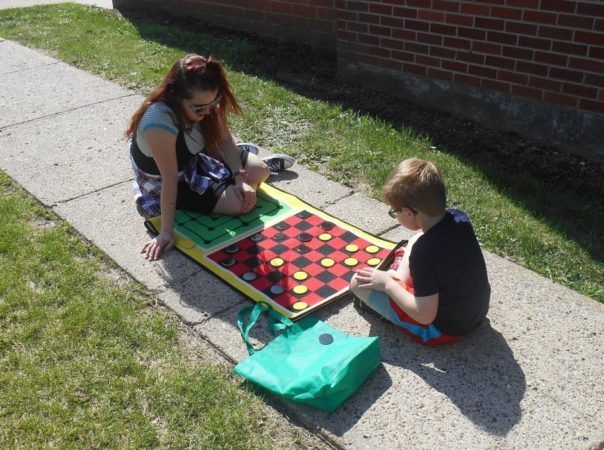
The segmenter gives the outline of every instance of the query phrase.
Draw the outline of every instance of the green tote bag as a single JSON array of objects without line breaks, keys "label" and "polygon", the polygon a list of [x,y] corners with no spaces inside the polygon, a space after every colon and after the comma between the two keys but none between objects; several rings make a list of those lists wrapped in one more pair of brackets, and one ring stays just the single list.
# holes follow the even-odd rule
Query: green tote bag
[{"label": "green tote bag", "polygon": [[[292,401],[304,403],[325,411],[333,412],[362,385],[365,380],[380,364],[379,339],[375,337],[352,337],[333,328],[312,316],[308,316],[295,323],[262,302],[241,309],[238,318],[238,325],[250,356],[238,364],[234,369],[235,373],[273,393]],[[282,333],[261,349],[256,351],[249,339],[249,334],[260,316],[265,311],[269,316],[269,327],[274,334],[281,329]]]}]

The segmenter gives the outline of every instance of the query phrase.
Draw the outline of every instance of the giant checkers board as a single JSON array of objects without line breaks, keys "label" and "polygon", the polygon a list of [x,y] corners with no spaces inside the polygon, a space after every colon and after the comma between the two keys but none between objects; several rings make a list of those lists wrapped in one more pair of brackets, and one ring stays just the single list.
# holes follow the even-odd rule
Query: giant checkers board
[{"label": "giant checkers board", "polygon": [[[174,230],[176,247],[190,257],[253,300],[264,302],[293,320],[343,296],[347,291],[355,269],[366,265],[380,268],[389,258],[395,243],[380,239],[314,208],[294,196],[265,184],[258,191],[257,205],[253,211],[239,217],[206,215],[180,210],[176,211]],[[147,228],[156,235],[161,226],[161,216],[146,221]]]}]

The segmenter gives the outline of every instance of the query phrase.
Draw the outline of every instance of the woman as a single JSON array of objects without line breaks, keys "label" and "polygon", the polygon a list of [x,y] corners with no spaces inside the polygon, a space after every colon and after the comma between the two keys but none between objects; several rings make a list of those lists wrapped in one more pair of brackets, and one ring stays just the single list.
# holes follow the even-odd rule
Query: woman
[{"label": "woman", "polygon": [[[227,119],[229,114],[241,112],[220,62],[214,58],[191,54],[175,62],[160,85],[152,91],[131,118],[126,134],[130,141],[131,161],[135,176],[135,198],[140,211],[147,217],[162,215],[160,234],[144,245],[142,252],[148,260],[157,260],[163,252],[174,245],[172,229],[176,208],[205,213],[236,215],[247,213],[256,205],[256,188],[269,176],[269,166],[256,155],[258,148],[250,144],[236,145],[228,128]],[[293,159],[285,155],[275,155],[267,162],[273,172],[293,166]]]}]

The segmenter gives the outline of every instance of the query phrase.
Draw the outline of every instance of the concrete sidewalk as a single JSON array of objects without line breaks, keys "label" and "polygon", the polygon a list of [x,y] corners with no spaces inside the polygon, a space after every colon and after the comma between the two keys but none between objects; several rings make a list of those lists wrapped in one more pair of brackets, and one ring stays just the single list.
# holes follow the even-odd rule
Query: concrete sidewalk
[{"label": "concrete sidewalk", "polygon": [[[396,329],[372,316],[360,316],[348,301],[339,301],[316,314],[322,319],[346,333],[382,336],[383,365],[345,405],[332,415],[288,404],[282,410],[344,448],[602,448],[604,437],[603,305],[485,251],[493,293],[489,321],[459,344],[435,349],[419,347]],[[156,293],[158,299],[177,313],[195,331],[236,363],[247,355],[235,323],[236,313],[248,300],[174,250],[157,263],[146,262],[138,252],[148,236],[131,200],[131,171],[122,134],[128,119],[143,97],[16,43],[4,40],[0,44],[0,168],[114,259],[121,267]],[[292,192],[313,205],[374,234],[394,240],[404,237],[387,214],[386,206],[332,182],[297,165],[294,173],[273,182],[276,187]]]}]

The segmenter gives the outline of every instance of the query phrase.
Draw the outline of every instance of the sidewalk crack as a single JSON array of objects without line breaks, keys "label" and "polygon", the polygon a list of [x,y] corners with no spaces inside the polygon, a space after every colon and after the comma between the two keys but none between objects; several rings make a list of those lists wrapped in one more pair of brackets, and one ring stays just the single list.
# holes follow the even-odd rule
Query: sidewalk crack
[{"label": "sidewalk crack", "polygon": [[50,207],[53,208],[61,204],[65,204],[74,200],[76,200],[89,195],[100,192],[125,183],[131,183],[135,178],[128,178],[128,179],[116,182],[102,187],[95,190],[80,194],[73,197],[53,203]]},{"label": "sidewalk crack", "polygon": [[14,71],[8,72],[3,73],[3,75],[8,75],[26,71],[31,70],[38,69],[42,67],[46,67],[51,65],[55,65],[61,63],[61,61],[56,61],[48,63],[47,63],[34,66],[35,67],[28,67],[15,70]]},{"label": "sidewalk crack", "polygon": [[334,205],[338,202],[344,199],[349,197],[355,193],[355,191],[351,189],[350,188],[347,193],[333,200],[330,200],[325,202],[325,206],[323,208]]},{"label": "sidewalk crack", "polygon": [[13,127],[52,117],[75,111],[92,106],[116,100],[131,97],[139,94],[133,93],[129,93],[129,94],[102,100],[84,105],[82,105],[69,109],[64,110],[31,119],[2,126],[0,126],[0,131]]}]

